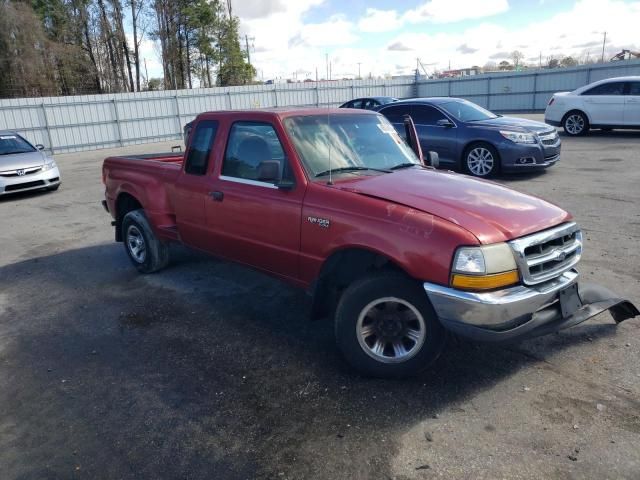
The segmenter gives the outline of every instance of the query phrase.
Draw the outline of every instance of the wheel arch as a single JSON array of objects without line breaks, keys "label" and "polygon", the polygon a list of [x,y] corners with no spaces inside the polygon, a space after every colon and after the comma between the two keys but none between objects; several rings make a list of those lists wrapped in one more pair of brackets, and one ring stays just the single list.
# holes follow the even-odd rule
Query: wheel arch
[{"label": "wheel arch", "polygon": [[142,204],[137,197],[130,193],[125,191],[118,193],[115,204],[115,214],[116,218],[115,223],[115,229],[116,241],[120,242],[123,241],[122,228],[122,222],[126,214],[131,211],[144,208]]},{"label": "wheel arch", "polygon": [[579,113],[585,116],[590,126],[592,122],[592,121],[590,116],[588,112],[581,108],[570,108],[562,117],[561,122],[561,126],[564,126],[564,123],[566,119],[570,114],[575,113]]},{"label": "wheel arch", "polygon": [[311,319],[320,319],[333,313],[343,291],[354,281],[369,273],[385,270],[398,272],[412,278],[398,263],[388,256],[369,248],[361,246],[351,246],[338,249],[331,253],[323,263],[317,278],[311,283],[310,292],[312,299]]}]

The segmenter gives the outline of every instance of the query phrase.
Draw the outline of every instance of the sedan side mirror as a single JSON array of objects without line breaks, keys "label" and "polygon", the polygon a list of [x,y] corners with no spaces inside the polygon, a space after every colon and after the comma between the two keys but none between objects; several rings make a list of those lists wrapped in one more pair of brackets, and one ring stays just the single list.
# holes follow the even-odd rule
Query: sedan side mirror
[{"label": "sedan side mirror", "polygon": [[437,125],[440,126],[447,128],[451,128],[455,126],[455,124],[448,119],[444,118],[446,119],[441,119],[437,121]]},{"label": "sedan side mirror", "polygon": [[258,170],[257,179],[258,181],[274,183],[280,179],[280,162],[273,160],[269,160],[260,162],[257,169]]},{"label": "sedan side mirror", "polygon": [[45,146],[41,144],[36,144],[35,147],[37,149],[40,151],[41,151],[45,150]]}]

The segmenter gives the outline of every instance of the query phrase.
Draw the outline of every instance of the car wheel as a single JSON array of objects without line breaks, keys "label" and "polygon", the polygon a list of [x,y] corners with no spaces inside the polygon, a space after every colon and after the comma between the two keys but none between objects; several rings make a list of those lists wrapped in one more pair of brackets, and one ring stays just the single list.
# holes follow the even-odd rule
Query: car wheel
[{"label": "car wheel", "polygon": [[492,176],[498,171],[500,159],[496,150],[493,146],[483,143],[478,144],[474,144],[467,149],[464,156],[464,168],[467,173],[474,176],[482,178],[487,178]]},{"label": "car wheel", "polygon": [[570,136],[581,136],[586,134],[589,130],[589,123],[587,118],[585,114],[581,112],[577,111],[573,111],[566,115],[563,121],[563,127],[566,134]]},{"label": "car wheel", "polygon": [[165,267],[169,261],[169,254],[168,245],[157,238],[153,232],[149,223],[142,209],[138,209],[127,213],[123,219],[122,224],[122,231],[124,235],[124,247],[131,261],[138,270],[142,273],[150,273],[155,272]]},{"label": "car wheel", "polygon": [[335,319],[335,332],[337,345],[348,362],[361,373],[370,376],[388,378],[400,378],[414,375],[425,369],[439,357],[445,342],[445,333],[424,291],[419,283],[400,274],[392,272],[384,272],[371,275],[356,281],[345,290],[338,304]]}]

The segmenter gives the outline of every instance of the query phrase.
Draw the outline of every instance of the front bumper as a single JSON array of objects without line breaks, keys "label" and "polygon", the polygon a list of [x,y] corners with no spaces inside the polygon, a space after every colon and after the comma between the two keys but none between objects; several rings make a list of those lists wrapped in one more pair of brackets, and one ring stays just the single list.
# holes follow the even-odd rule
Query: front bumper
[{"label": "front bumper", "polygon": [[[520,285],[496,291],[479,293],[462,291],[429,283],[424,283],[424,288],[443,326],[454,333],[474,340],[490,342],[512,342],[547,334],[576,325],[606,310],[610,311],[616,323],[640,315],[638,309],[628,301],[619,297],[603,287],[587,284],[578,284],[578,272],[568,271],[559,277],[543,284],[532,286]],[[570,294],[573,287],[577,285],[577,295],[561,300],[561,296]]]},{"label": "front bumper", "polygon": [[53,168],[45,171],[41,170],[35,173],[22,176],[9,176],[11,177],[0,176],[0,195],[30,191],[54,187],[60,184],[60,172],[57,166]]}]

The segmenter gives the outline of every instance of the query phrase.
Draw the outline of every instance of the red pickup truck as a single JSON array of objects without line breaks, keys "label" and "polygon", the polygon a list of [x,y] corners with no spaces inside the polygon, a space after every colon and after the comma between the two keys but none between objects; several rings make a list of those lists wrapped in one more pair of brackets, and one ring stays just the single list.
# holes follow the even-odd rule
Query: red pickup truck
[{"label": "red pickup truck", "polygon": [[337,344],[348,361],[360,371],[373,376],[400,377],[416,373],[431,364],[441,352],[447,331],[481,341],[508,342],[552,332],[577,324],[607,309],[617,322],[640,314],[634,305],[601,287],[579,283],[576,268],[582,254],[582,233],[568,212],[547,202],[492,183],[425,166],[415,141],[407,143],[385,118],[374,112],[339,109],[279,109],[202,113],[195,121],[185,154],[106,158],[102,175],[106,190],[105,208],[112,214],[116,240],[123,242],[128,256],[140,272],[149,273],[162,269],[169,263],[168,243],[175,242],[262,270],[310,292],[314,318],[334,317]]}]

